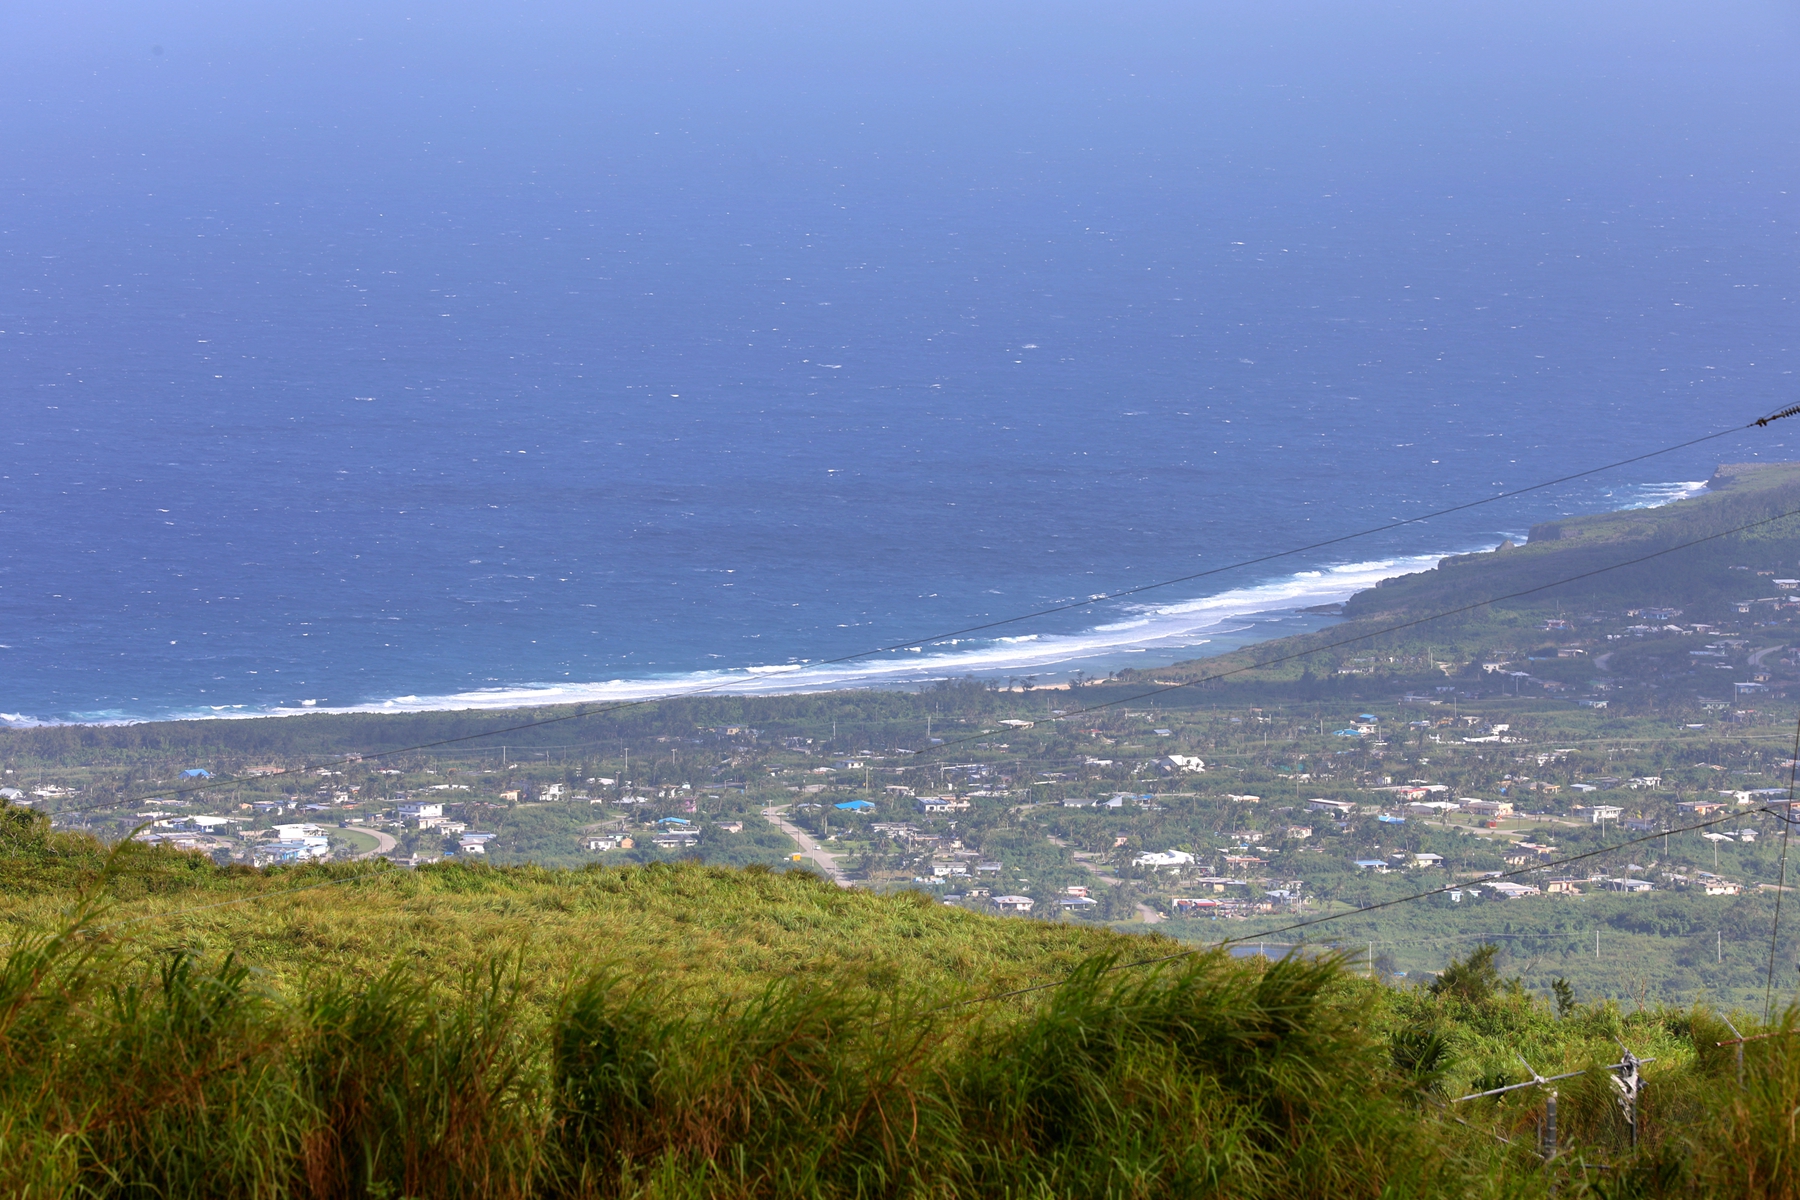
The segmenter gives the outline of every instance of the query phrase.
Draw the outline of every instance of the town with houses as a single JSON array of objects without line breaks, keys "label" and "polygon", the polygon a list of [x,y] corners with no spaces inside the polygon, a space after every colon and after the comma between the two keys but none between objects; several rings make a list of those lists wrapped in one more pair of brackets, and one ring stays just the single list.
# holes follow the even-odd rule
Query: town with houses
[{"label": "town with houses", "polygon": [[[1782,631],[1794,591],[1781,579],[1767,618],[1739,627],[1680,623],[1680,609],[1631,609],[1610,624],[1549,617],[1536,630],[1542,650],[1432,664],[1442,682],[1375,693],[1366,656],[1346,658],[1331,692],[1311,701],[1276,692],[1256,703],[1188,693],[1188,705],[1123,705],[1074,716],[1075,701],[1105,686],[1058,690],[962,682],[892,700],[917,713],[883,735],[798,721],[691,726],[546,748],[337,761],[328,767],[217,756],[159,771],[130,785],[150,797],[124,811],[94,813],[83,805],[121,790],[104,769],[9,762],[0,778],[0,798],[49,812],[58,825],[278,871],[321,861],[380,858],[409,869],[436,864],[624,865],[685,860],[812,871],[847,887],[923,890],[947,905],[1043,920],[1089,921],[1217,940],[1228,926],[1259,929],[1427,891],[1438,922],[1509,920],[1475,915],[1585,905],[1749,902],[1781,888],[1780,819],[1793,768],[1775,712],[1800,676]],[[1671,680],[1694,689],[1690,701],[1668,702]]]}]

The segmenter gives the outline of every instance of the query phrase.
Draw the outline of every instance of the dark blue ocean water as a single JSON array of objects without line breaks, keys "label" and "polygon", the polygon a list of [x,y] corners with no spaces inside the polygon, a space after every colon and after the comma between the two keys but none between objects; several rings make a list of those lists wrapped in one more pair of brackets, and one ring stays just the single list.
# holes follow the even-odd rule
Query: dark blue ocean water
[{"label": "dark blue ocean water", "polygon": [[[1794,402],[1800,31],[1784,7],[1732,4],[723,5],[84,4],[0,16],[0,710],[13,722],[371,705],[433,706],[632,694],[846,654],[1381,523],[1698,435]],[[1259,568],[841,670],[762,674],[758,688],[980,672],[1008,677],[1158,662],[1304,626],[1291,612],[1449,551],[1489,545],[1548,516],[1666,498],[1722,461],[1793,455],[1781,426],[1539,495]]]}]

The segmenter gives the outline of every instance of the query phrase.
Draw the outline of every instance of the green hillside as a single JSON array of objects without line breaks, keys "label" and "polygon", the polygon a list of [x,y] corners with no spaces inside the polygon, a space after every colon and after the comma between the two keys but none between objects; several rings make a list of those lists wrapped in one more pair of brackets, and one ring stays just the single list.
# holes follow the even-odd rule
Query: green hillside
[{"label": "green hillside", "polygon": [[[1466,669],[1477,660],[1529,655],[1535,649],[1578,648],[1590,662],[1542,669],[1584,681],[1594,676],[1591,660],[1609,649],[1623,651],[1627,660],[1644,654],[1636,645],[1668,623],[1643,614],[1675,609],[1691,633],[1696,622],[1715,634],[1775,637],[1773,631],[1791,628],[1793,610],[1776,578],[1800,577],[1800,463],[1720,465],[1701,495],[1663,506],[1576,517],[1535,526],[1523,546],[1505,542],[1491,552],[1447,557],[1431,570],[1393,577],[1355,595],[1340,608],[1344,622],[1316,633],[1259,644],[1231,654],[1154,670],[1120,673],[1127,682],[1228,677],[1237,685],[1327,679],[1342,671],[1421,681]],[[1629,631],[1632,646],[1605,645]]]},{"label": "green hillside", "polygon": [[[1749,1048],[1741,1092],[1721,1021],[1702,1012],[1534,999],[1475,952],[1428,989],[1398,989],[1358,977],[1328,957],[1242,961],[1207,952],[1156,964],[1177,942],[959,912],[915,894],[847,893],[808,875],[687,866],[567,871],[454,864],[412,871],[353,865],[253,872],[127,843],[117,854],[14,812],[0,837],[8,940],[0,987],[0,1189],[13,1196],[634,1196],[803,1197],[1791,1195],[1799,1180],[1787,1117],[1800,1099],[1800,1059],[1791,1018]],[[1527,1080],[1519,1057],[1543,1074],[1578,1072],[1560,1085],[1558,1156],[1546,1164],[1537,1150],[1542,1093],[1451,1103],[1462,1093]],[[1624,1044],[1648,1060],[1636,1144],[1604,1070]]]}]

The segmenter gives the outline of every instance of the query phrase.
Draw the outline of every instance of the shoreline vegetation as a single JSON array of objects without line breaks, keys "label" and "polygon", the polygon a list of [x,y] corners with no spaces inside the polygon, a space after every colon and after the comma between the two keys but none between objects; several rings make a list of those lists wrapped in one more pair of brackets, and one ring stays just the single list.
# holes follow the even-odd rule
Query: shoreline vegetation
[{"label": "shoreline vegetation", "polygon": [[[0,1054],[0,1189],[10,1195],[759,1197],[1800,1195],[1800,1011],[1791,1006],[1800,931],[1771,929],[1782,842],[1771,808],[1793,772],[1800,517],[1800,466],[1721,467],[1708,494],[1664,507],[1580,519],[1357,595],[1333,629],[1190,664],[1048,689],[954,680],[923,691],[692,698],[505,733],[490,711],[0,731]],[[1595,852],[1566,893],[1506,899],[1483,884],[1499,870]],[[1282,960],[1203,947],[1330,914],[1348,914]],[[762,809],[776,807],[859,885],[842,889],[800,863]],[[1582,581],[1341,647],[1349,637],[1578,574]],[[1458,1103],[1459,1096],[1564,1073],[1548,1162],[1543,1087]],[[1650,836],[1691,821],[1695,804],[1727,809],[1729,838]],[[1609,1068],[1625,1050],[1646,1061],[1632,1125]],[[1400,905],[1378,921],[1354,910],[1458,882],[1467,894]],[[1408,789],[1505,807],[1415,812]],[[1615,572],[1596,569],[1710,536],[1702,545]],[[511,725],[574,714],[550,709],[512,713]]]}]

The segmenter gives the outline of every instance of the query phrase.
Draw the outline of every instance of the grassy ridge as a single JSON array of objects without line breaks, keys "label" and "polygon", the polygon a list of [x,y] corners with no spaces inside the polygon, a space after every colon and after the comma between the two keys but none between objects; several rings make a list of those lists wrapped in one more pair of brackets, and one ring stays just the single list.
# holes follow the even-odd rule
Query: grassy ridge
[{"label": "grassy ridge", "polygon": [[[1741,1092],[1721,1021],[1705,1012],[1564,1003],[1560,1012],[1500,977],[1489,954],[1474,954],[1428,989],[1399,990],[1355,976],[1331,958],[1243,961],[1208,952],[1153,967],[1121,968],[1170,942],[955,911],[911,895],[848,894],[809,876],[689,865],[563,872],[461,865],[357,877],[357,865],[258,873],[128,844],[113,851],[19,815],[0,837],[6,879],[37,878],[34,894],[7,893],[0,993],[0,1192],[22,1196],[1380,1196],[1783,1195],[1800,1192],[1790,1115],[1800,1104],[1800,1046],[1790,1022],[1749,1049]],[[1542,1105],[1537,1092],[1449,1107],[1461,1091],[1525,1079],[1519,1054],[1546,1075],[1614,1061],[1621,1041],[1650,1058],[1641,1144],[1634,1152],[1608,1080],[1594,1070],[1562,1085],[1563,1154],[1547,1168],[1532,1149]],[[994,990],[1051,985],[998,1003],[957,1003]]]}]

